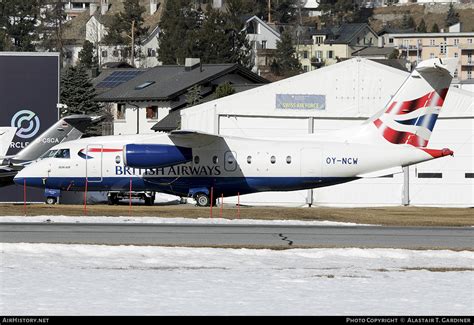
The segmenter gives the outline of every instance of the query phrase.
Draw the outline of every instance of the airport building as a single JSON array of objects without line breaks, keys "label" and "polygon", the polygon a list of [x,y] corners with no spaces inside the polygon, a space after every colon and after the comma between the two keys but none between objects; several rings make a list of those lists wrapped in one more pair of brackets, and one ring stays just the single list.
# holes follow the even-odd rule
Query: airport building
[{"label": "airport building", "polygon": [[[383,108],[408,76],[408,72],[362,58],[356,58],[270,84],[181,110],[181,128],[198,130],[214,134],[268,138],[283,138],[348,127],[362,122]],[[454,157],[448,157],[405,168],[404,172],[386,177],[365,179],[325,188],[290,192],[267,192],[242,196],[239,201],[243,204],[282,205],[302,206],[306,205],[341,206],[395,206],[400,205],[470,207],[474,206],[474,92],[451,87],[430,141],[429,148],[450,148],[455,152]],[[271,156],[271,148],[262,148],[262,152]],[[237,201],[237,198],[228,198],[227,202]]]}]

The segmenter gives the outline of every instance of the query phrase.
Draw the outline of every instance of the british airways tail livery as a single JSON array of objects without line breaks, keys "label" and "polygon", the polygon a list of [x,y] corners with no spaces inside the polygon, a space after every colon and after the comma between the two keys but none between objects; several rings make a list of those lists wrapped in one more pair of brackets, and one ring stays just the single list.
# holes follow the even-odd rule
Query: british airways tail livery
[{"label": "british airways tail livery", "polygon": [[377,177],[400,172],[403,167],[454,154],[450,149],[432,149],[427,147],[439,113],[445,100],[456,64],[457,59],[431,59],[420,63],[386,106],[377,114],[360,125],[344,130],[283,140],[231,137],[181,130],[169,134],[113,136],[89,138],[64,143],[53,148],[37,162],[23,169],[15,178],[15,182],[22,185],[63,190],[83,190],[87,187],[89,191],[128,190],[131,182],[134,191],[157,191],[182,196],[194,197],[200,206],[209,205],[211,188],[215,197],[230,196],[266,191],[286,191],[308,189],[338,184],[366,177]]}]

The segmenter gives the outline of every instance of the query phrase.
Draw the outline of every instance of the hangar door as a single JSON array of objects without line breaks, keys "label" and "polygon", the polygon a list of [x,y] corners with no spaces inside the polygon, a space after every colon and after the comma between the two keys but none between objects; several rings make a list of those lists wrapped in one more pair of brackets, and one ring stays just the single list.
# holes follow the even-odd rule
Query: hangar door
[{"label": "hangar door", "polygon": [[247,137],[296,136],[304,135],[309,133],[309,126],[308,118],[304,117],[300,118],[284,117],[267,117],[247,116],[225,115],[219,115],[219,134],[223,135],[242,136]]}]

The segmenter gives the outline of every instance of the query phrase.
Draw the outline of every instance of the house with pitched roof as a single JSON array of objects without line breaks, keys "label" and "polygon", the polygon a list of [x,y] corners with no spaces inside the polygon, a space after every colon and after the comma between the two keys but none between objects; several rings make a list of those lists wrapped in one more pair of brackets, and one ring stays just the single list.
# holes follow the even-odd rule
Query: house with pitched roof
[{"label": "house with pitched roof", "polygon": [[238,64],[201,64],[199,59],[186,59],[186,65],[157,66],[149,69],[115,69],[104,71],[94,82],[99,94],[95,100],[103,103],[114,117],[113,128],[113,135],[124,134],[151,133],[157,131],[171,131],[180,127],[180,109],[191,105],[191,96],[195,97],[193,101],[201,103],[214,99],[216,88],[221,84],[229,83],[235,92],[251,89],[270,82]]},{"label": "house with pitched roof", "polygon": [[[107,28],[111,23],[115,15],[123,10],[123,2],[116,0],[100,0],[100,7],[98,2],[92,2],[88,5],[89,10],[84,11],[65,24],[63,37],[66,51],[65,65],[75,65],[78,61],[79,52],[81,51],[85,40],[90,41],[96,47],[96,56],[99,66],[112,62],[127,62],[131,64],[128,45],[122,45],[118,44],[114,45],[106,44],[104,40],[108,32]],[[133,66],[144,68],[151,67],[161,64],[158,59],[159,37],[160,30],[158,24],[161,18],[162,10],[161,2],[157,0],[147,0],[147,10],[144,15],[144,26],[148,28],[148,33],[141,43],[136,49],[136,54]]]},{"label": "house with pitched roof", "polygon": [[295,46],[297,54],[304,71],[310,71],[325,65],[330,65],[345,59],[351,58],[353,52],[363,48],[377,46],[378,42],[378,38],[377,34],[368,24],[362,23],[352,23],[348,24],[343,24],[340,26],[313,31],[310,38],[302,41]]}]

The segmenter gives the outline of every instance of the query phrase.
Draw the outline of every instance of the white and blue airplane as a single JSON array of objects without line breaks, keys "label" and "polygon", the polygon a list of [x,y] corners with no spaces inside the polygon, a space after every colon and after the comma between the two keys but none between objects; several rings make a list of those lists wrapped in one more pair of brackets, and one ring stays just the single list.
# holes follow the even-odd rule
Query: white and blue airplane
[{"label": "white and blue airplane", "polygon": [[39,160],[20,171],[14,180],[17,184],[35,187],[62,190],[115,191],[128,191],[131,184],[134,191],[156,191],[181,196],[194,197],[199,206],[211,205],[211,188],[214,197],[232,196],[265,191],[289,191],[316,188],[343,183],[366,177],[376,177],[401,172],[403,167],[454,154],[450,149],[427,149],[430,137],[450,86],[457,59],[430,59],[420,63],[381,111],[360,125],[346,129],[294,138],[276,139],[264,139],[223,136],[193,131],[180,130],[165,134],[108,136],[87,138],[63,143],[52,148]]}]

